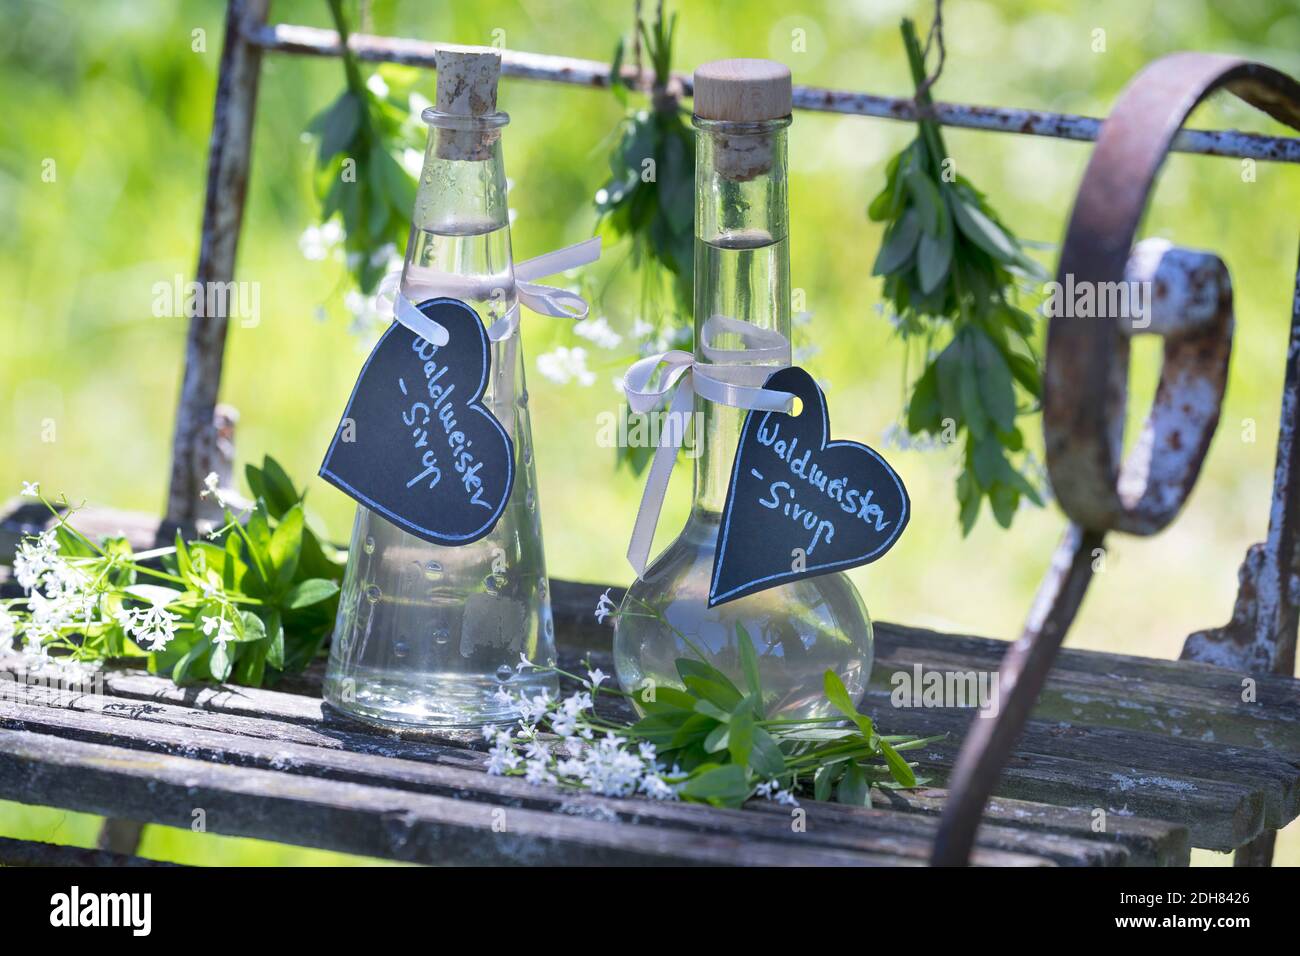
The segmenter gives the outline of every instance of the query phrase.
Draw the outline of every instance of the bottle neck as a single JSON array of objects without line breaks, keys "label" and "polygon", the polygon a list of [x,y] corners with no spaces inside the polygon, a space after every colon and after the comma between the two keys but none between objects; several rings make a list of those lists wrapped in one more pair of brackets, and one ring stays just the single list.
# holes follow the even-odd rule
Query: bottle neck
[{"label": "bottle neck", "polygon": [[[739,335],[705,328],[710,316],[721,315],[781,334],[788,341],[791,333],[786,158],[786,129],[790,119],[744,124],[697,120],[695,248],[695,360],[712,365],[705,348],[736,350],[747,347]],[[717,522],[725,505],[735,453],[745,412],[696,398],[696,446],[693,517]],[[780,368],[780,364],[771,360],[739,363]]]},{"label": "bottle neck", "polygon": [[424,117],[431,127],[414,208],[402,282],[403,292],[416,301],[434,295],[452,296],[470,304],[490,325],[516,303],[500,128],[508,118],[503,113],[480,117],[459,117],[426,110]]}]

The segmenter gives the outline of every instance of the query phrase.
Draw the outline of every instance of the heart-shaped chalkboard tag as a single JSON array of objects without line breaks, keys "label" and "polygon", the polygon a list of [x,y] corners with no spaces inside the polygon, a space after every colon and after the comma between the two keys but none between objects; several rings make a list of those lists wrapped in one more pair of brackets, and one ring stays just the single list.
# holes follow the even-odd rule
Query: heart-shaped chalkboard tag
[{"label": "heart-shaped chalkboard tag", "polygon": [[813,378],[805,370],[792,366],[771,374],[763,388],[791,393],[799,398],[803,408],[798,416],[775,412],[749,411],[742,428],[720,530],[708,603],[710,607],[795,580],[866,564],[878,559],[897,541],[910,517],[910,500],[900,477],[875,450],[854,441],[831,441],[825,396]]},{"label": "heart-shaped chalkboard tag", "polygon": [[435,297],[417,305],[421,312],[447,329],[448,343],[437,347],[396,322],[383,334],[364,365],[319,474],[354,499],[414,535],[439,545],[460,546],[481,539],[493,529],[505,508],[514,481],[514,451],[512,441],[498,419],[481,402],[492,362],[488,338],[478,314],[461,300]]}]

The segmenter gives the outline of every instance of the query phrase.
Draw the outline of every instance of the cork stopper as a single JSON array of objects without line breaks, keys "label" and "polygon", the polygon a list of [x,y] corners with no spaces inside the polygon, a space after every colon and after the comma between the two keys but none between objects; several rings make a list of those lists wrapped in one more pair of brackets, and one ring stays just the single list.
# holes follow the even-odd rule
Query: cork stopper
[{"label": "cork stopper", "polygon": [[731,59],[710,62],[699,67],[694,74],[694,113],[702,119],[733,122],[759,122],[780,119],[792,113],[792,81],[790,69],[777,61],[754,59]]},{"label": "cork stopper", "polygon": [[[711,62],[700,66],[694,73],[694,113],[698,119],[736,123],[761,123],[788,118],[792,111],[792,80],[789,68],[776,61],[756,59],[732,59]],[[714,165],[719,174],[731,180],[746,181],[771,170],[777,137],[770,132],[735,134],[716,131],[714,145]]]},{"label": "cork stopper", "polygon": [[[435,105],[436,111],[457,116],[479,117],[495,113],[497,108],[497,93],[501,62],[499,49],[488,47],[445,45],[436,50],[437,87]],[[437,156],[443,159],[481,161],[490,158],[492,147],[499,137],[499,129],[484,130],[439,128],[437,138]]]}]

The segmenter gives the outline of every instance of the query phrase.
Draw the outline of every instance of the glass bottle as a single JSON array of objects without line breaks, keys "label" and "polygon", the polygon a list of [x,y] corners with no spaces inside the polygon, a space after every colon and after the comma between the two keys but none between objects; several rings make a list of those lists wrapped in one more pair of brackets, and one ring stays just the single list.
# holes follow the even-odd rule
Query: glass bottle
[{"label": "glass bottle", "polygon": [[[507,506],[494,529],[479,541],[459,547],[438,546],[413,536],[362,505],[357,510],[324,689],[325,701],[351,716],[374,724],[399,727],[464,728],[511,721],[518,715],[499,693],[558,691],[555,675],[518,667],[521,654],[539,666],[555,663],[554,632],[546,575],[522,346],[518,332],[491,344],[491,373],[482,400],[513,438],[516,476]],[[490,68],[490,95],[470,99],[480,110],[465,109],[466,98],[439,97],[438,106],[422,113],[430,129],[400,288],[415,304],[435,296],[451,296],[471,305],[488,327],[517,307],[500,132],[510,118],[494,108],[499,55],[472,49],[438,55],[439,94],[452,87],[459,67]]]},{"label": "glass bottle", "polygon": [[[707,604],[721,519],[745,411],[706,401],[696,396],[694,422],[701,429],[699,456],[695,459],[693,504],[684,530],[628,590],[615,621],[614,658],[619,682],[633,697],[649,683],[682,688],[674,660],[703,655],[741,687],[744,683],[737,643],[741,624],[754,643],[769,717],[825,717],[833,712],[823,696],[823,672],[834,669],[856,700],[864,690],[872,662],[873,632],[864,604],[845,573],[831,573],[781,585],[710,608]],[[782,65],[763,61],[725,61],[701,67],[696,76],[695,357],[705,363],[703,325],[712,314],[732,317],[789,337],[791,333],[785,131],[790,123],[790,74]],[[708,343],[723,350],[745,347],[736,334],[723,334]]]}]

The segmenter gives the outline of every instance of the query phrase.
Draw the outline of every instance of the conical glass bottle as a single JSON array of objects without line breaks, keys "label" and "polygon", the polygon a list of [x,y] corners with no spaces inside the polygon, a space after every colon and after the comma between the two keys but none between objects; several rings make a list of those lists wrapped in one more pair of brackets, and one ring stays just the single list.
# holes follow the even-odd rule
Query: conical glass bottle
[{"label": "conical glass bottle", "polygon": [[[324,689],[326,702],[362,721],[399,727],[462,728],[514,720],[516,711],[498,691],[537,693],[557,690],[555,676],[517,667],[522,655],[540,666],[555,663],[554,634],[544,556],[522,346],[518,332],[492,344],[490,378],[482,400],[513,438],[516,479],[506,509],[489,535],[468,545],[448,548],[416,538],[362,505],[357,510]],[[401,281],[401,291],[416,304],[434,296],[450,296],[468,303],[489,327],[517,306],[500,135],[508,116],[495,110],[498,54],[471,48],[438,52],[438,105],[422,114],[430,131]]]},{"label": "conical glass bottle", "polygon": [[[770,717],[818,717],[832,713],[822,693],[824,671],[835,670],[856,700],[865,687],[872,661],[873,629],[860,596],[845,574],[833,573],[785,584],[709,608],[707,604],[720,526],[744,411],[696,398],[694,421],[702,430],[699,456],[695,459],[693,504],[685,529],[629,589],[616,617],[613,658],[622,687],[633,695],[650,685],[681,687],[674,660],[701,656],[744,686],[737,642],[748,632],[756,652]],[[704,362],[704,323],[715,314],[738,319],[789,338],[791,332],[785,135],[790,122],[790,73],[783,65],[766,61],[725,61],[700,67],[695,76],[696,178],[695,298],[696,360]],[[720,335],[707,344],[728,351],[745,347],[738,335]]]}]

